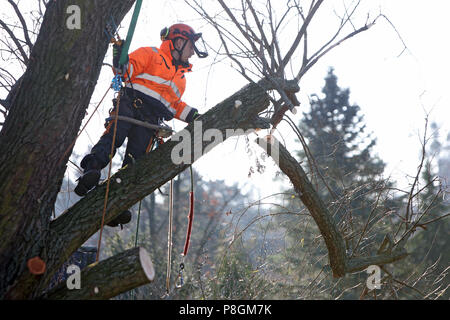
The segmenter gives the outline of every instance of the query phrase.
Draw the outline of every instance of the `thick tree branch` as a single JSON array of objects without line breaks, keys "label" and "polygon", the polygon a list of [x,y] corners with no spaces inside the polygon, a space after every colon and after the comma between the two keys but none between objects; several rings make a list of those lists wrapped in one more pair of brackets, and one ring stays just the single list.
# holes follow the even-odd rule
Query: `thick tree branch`
[{"label": "thick tree branch", "polygon": [[137,287],[150,283],[154,279],[155,273],[151,259],[146,250],[140,246],[123,252],[98,263],[90,265],[83,270],[80,275],[80,289],[73,289],[69,290],[65,281],[46,294],[43,298],[55,300],[89,300],[108,299]]},{"label": "thick tree branch", "polygon": [[[343,238],[326,206],[315,191],[306,174],[299,164],[290,154],[286,148],[275,139],[275,137],[271,137],[274,145],[279,147],[277,152],[278,160],[275,159],[281,170],[288,176],[300,198],[310,212],[318,227],[325,241],[329,254],[329,261],[335,277],[341,277],[345,275],[346,266],[346,258],[345,247]],[[266,143],[261,143],[262,138],[255,141],[272,157],[272,149],[270,144]]]},{"label": "thick tree branch", "polygon": [[366,257],[356,257],[348,260],[346,267],[346,273],[350,273],[362,271],[366,269],[371,265],[383,265],[395,262],[404,258],[408,255],[405,248],[401,248],[390,252],[386,252]]}]

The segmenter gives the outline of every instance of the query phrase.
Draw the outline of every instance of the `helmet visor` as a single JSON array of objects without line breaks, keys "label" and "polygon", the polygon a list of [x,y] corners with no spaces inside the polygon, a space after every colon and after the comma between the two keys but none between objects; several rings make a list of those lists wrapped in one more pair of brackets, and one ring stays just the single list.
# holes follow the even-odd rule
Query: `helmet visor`
[{"label": "helmet visor", "polygon": [[[194,50],[198,57],[201,58],[205,58],[209,55],[208,54],[205,43],[202,37],[202,33],[196,33],[192,35],[190,35],[190,39],[193,45]],[[200,40],[202,41],[197,41]]]}]

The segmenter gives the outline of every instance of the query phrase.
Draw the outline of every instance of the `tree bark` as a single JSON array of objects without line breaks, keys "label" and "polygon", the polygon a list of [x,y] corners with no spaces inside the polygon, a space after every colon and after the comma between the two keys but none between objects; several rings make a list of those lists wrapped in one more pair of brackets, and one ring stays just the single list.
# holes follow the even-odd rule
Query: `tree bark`
[{"label": "tree bark", "polygon": [[[0,232],[3,240],[0,244],[0,298],[30,298],[38,278],[30,278],[26,266],[27,260],[34,256],[39,256],[46,262],[49,258],[46,251],[48,231],[52,209],[61,185],[70,151],[63,159],[64,154],[76,137],[98,78],[109,42],[104,32],[108,21],[112,16],[116,22],[120,22],[135,0],[98,0],[94,1],[74,0],[61,0],[48,3],[38,37],[31,53],[28,65],[0,134]],[[78,5],[81,12],[81,29],[67,29],[66,22],[70,15],[66,12],[68,5]]]},{"label": "tree bark", "polygon": [[146,250],[140,246],[123,252],[98,263],[90,265],[81,272],[80,279],[80,289],[68,289],[65,281],[56,288],[44,296],[45,299],[58,300],[90,300],[109,299],[132,289],[149,283],[154,280],[155,272],[151,260]]},{"label": "tree bark", "polygon": [[395,262],[405,258],[408,254],[405,248],[399,248],[390,252],[386,252],[366,257],[357,257],[349,259],[346,266],[346,273],[352,273],[362,271],[366,269],[371,265],[383,265]]}]

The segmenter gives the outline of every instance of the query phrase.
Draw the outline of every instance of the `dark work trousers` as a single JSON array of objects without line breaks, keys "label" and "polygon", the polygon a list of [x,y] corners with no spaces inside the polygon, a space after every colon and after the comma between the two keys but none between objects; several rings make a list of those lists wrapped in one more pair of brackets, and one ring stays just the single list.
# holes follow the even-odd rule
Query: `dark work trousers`
[{"label": "dark work trousers", "polygon": [[[128,138],[126,152],[122,166],[132,163],[140,157],[145,154],[150,143],[155,134],[154,130],[125,121],[119,120],[117,123],[116,136],[113,157],[117,149],[123,144],[126,138]],[[154,107],[146,101],[136,108],[133,104],[135,98],[130,94],[126,94],[124,90],[120,97],[118,114],[124,116],[147,122],[153,124],[158,124],[163,115],[159,114],[157,110],[160,106]],[[91,150],[91,154],[86,156],[85,158],[93,156],[100,167],[103,168],[107,166],[109,162],[109,157],[111,153],[114,131],[114,126],[115,120],[110,120],[106,130],[98,142]],[[116,113],[116,104],[110,113],[110,117],[114,117]]]}]

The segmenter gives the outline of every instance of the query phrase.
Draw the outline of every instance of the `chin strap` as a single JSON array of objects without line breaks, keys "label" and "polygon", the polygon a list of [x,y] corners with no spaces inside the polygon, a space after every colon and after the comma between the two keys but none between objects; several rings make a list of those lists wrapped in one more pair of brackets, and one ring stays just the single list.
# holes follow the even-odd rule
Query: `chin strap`
[{"label": "chin strap", "polygon": [[[206,52],[199,51],[195,44],[195,41],[193,47],[195,52],[199,58],[204,58],[208,57],[208,53],[205,51]],[[202,40],[204,49],[206,50],[206,47],[204,41],[202,37],[199,38]]]}]

